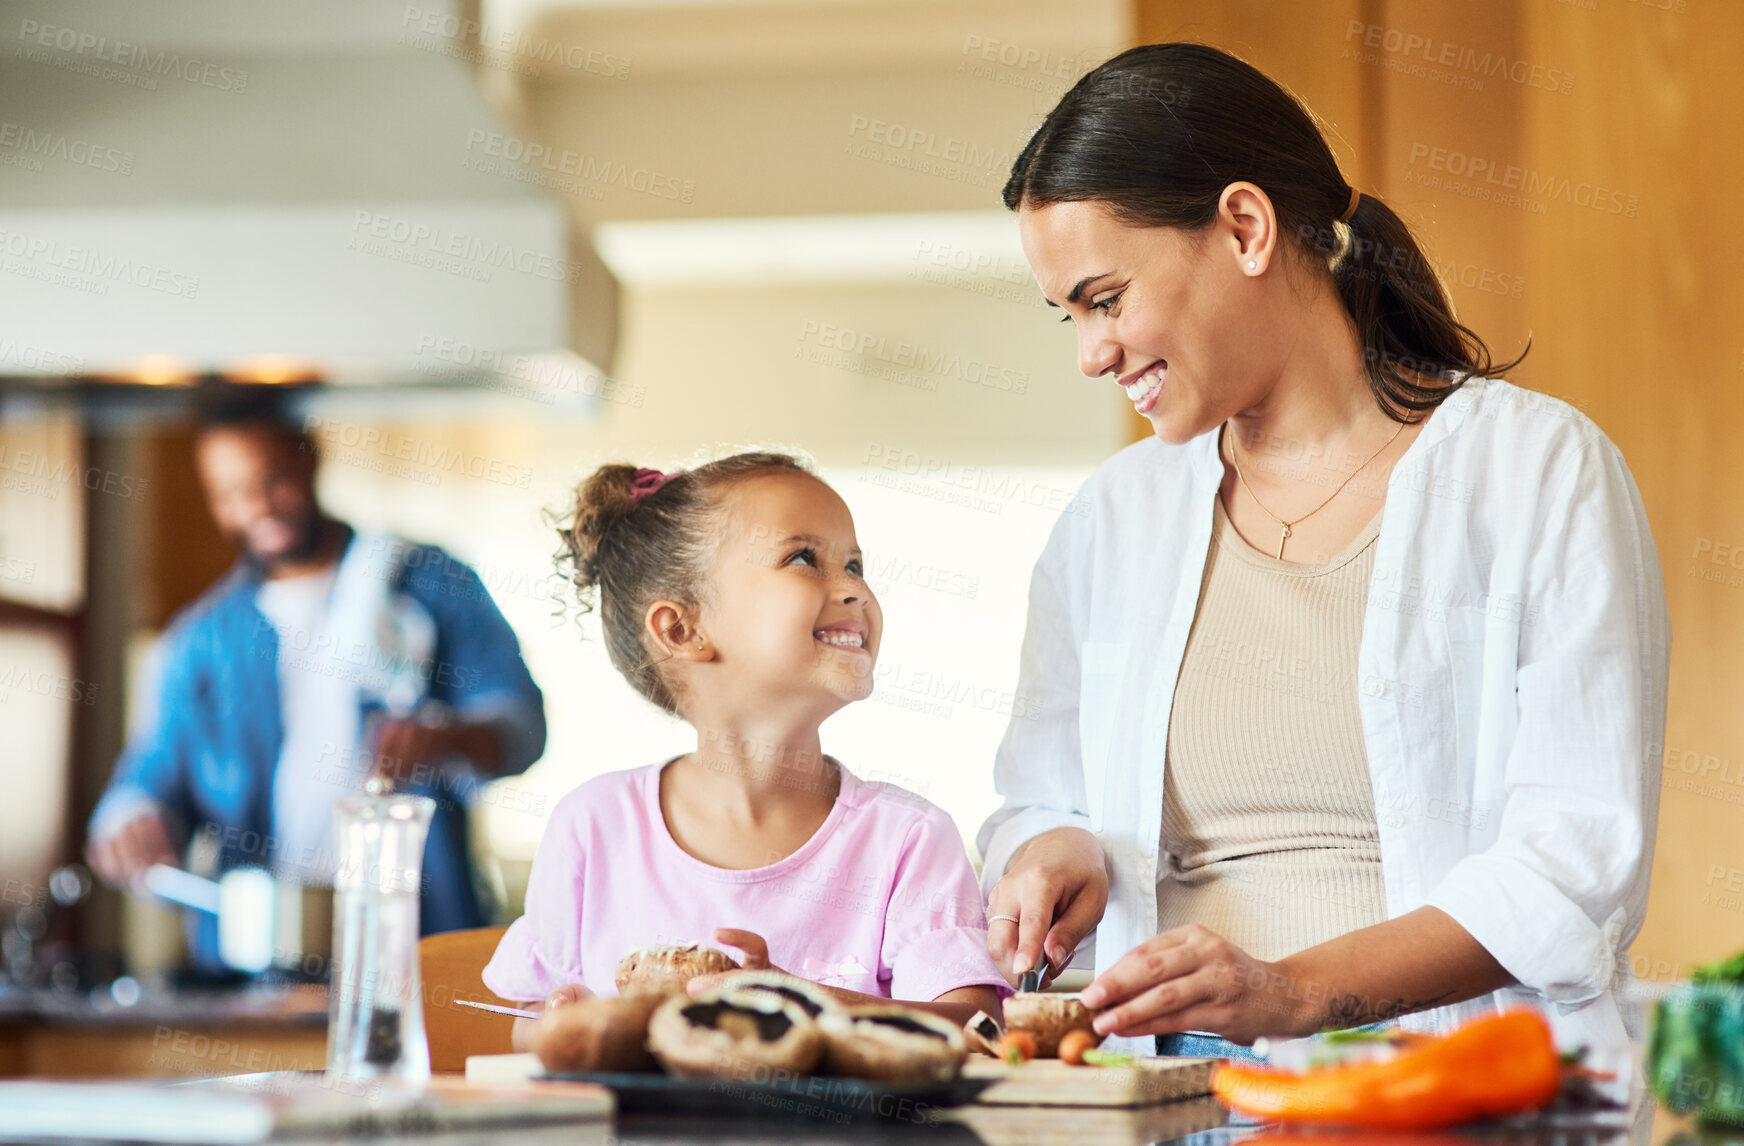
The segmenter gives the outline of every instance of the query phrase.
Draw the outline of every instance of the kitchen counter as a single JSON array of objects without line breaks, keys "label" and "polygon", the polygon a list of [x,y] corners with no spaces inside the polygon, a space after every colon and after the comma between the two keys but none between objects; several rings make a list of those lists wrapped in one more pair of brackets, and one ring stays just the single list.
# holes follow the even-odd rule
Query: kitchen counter
[{"label": "kitchen counter", "polygon": [[834,1127],[789,1120],[770,1121],[639,1115],[623,1116],[618,1121],[417,1135],[298,1138],[298,1146],[384,1146],[388,1142],[429,1146],[883,1146],[1046,1146],[1055,1142],[1078,1146],[1261,1146],[1487,1146],[1627,1146],[1632,1142],[1655,1146],[1744,1146],[1744,1130],[1732,1136],[1667,1128],[1660,1132],[1636,1137],[1625,1130],[1568,1126],[1536,1130],[1502,1129],[1436,1134],[1289,1134],[1266,1126],[1230,1124],[1210,1099],[1144,1111],[1123,1133],[1089,1116],[1084,1110],[1026,1108],[1005,1130],[974,1129],[954,1121],[928,1125],[879,1123]]},{"label": "kitchen counter", "polygon": [[[866,1111],[815,1117],[736,1117],[713,1114],[620,1113],[615,1120],[595,1118],[559,1124],[429,1133],[362,1133],[296,1137],[305,1146],[383,1146],[390,1142],[445,1146],[767,1146],[778,1142],[798,1146],[1156,1146],[1238,1146],[1367,1146],[1735,1146],[1744,1146],[1744,1131],[1703,1133],[1661,1114],[1650,1101],[1631,1119],[1620,1112],[1566,1114],[1547,1119],[1520,1120],[1437,1134],[1295,1133],[1229,1116],[1213,1098],[1207,1097],[1134,1109],[995,1106],[972,1105],[879,1117]],[[7,1141],[4,1125],[0,1125],[0,1142]]]},{"label": "kitchen counter", "polygon": [[133,1004],[125,1007],[106,994],[41,991],[0,991],[0,1077],[32,1076],[66,1078],[131,1077],[191,1077],[275,1070],[320,1069],[325,1063],[327,999],[324,987],[276,987],[221,991],[143,990]]}]

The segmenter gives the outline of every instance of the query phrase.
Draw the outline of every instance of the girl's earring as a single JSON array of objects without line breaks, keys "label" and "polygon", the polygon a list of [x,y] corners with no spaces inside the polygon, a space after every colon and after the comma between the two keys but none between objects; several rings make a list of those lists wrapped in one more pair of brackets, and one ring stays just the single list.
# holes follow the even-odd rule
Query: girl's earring
[{"label": "girl's earring", "polygon": [[1253,260],[1249,260],[1247,264],[1247,269],[1251,270],[1255,270],[1257,266],[1257,262]]}]

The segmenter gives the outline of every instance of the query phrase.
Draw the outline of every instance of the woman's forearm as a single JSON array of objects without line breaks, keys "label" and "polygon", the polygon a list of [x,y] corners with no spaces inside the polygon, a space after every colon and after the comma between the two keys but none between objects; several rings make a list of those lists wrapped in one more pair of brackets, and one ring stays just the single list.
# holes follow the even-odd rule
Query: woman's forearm
[{"label": "woman's forearm", "polygon": [[1385,1021],[1401,1015],[1468,1000],[1512,984],[1514,978],[1461,926],[1438,908],[1422,907],[1389,921],[1346,934],[1271,964],[1268,993],[1287,1018],[1283,1026],[1297,1036]]}]

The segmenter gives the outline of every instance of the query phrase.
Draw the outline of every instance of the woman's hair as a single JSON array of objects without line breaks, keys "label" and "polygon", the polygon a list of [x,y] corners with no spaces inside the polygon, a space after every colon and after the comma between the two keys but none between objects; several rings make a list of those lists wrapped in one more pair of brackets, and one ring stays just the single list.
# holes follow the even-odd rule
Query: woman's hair
[{"label": "woman's hair", "polygon": [[675,695],[660,675],[643,638],[645,612],[651,603],[665,599],[692,606],[702,604],[721,529],[724,493],[741,482],[773,472],[811,473],[804,461],[780,452],[747,452],[728,456],[668,475],[652,492],[644,493],[653,472],[623,463],[601,466],[577,486],[569,512],[557,521],[562,547],[557,556],[559,570],[572,582],[584,613],[592,610],[596,597],[609,658],[635,690],[669,713],[678,714]]},{"label": "woman's hair", "polygon": [[1364,193],[1348,222],[1342,221],[1353,195],[1310,112],[1282,87],[1249,64],[1211,46],[1169,42],[1125,50],[1080,78],[1050,112],[1016,159],[1001,197],[1009,210],[1073,201],[1099,201],[1126,224],[1203,229],[1215,220],[1222,189],[1239,180],[1254,183],[1271,198],[1285,245],[1328,269],[1361,338],[1367,383],[1383,411],[1405,422],[1438,405],[1470,377],[1499,375],[1520,362],[1495,363],[1481,338],[1457,320],[1437,274],[1400,218],[1378,198]]}]

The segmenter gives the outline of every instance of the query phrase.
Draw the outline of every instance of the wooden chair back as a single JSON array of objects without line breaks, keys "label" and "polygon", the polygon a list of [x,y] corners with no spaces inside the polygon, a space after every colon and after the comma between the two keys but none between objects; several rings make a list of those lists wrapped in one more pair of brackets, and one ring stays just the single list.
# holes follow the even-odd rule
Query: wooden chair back
[{"label": "wooden chair back", "polygon": [[525,1005],[496,997],[483,983],[482,972],[507,928],[495,927],[440,933],[423,937],[418,944],[426,1029],[432,1072],[463,1072],[467,1055],[512,1053],[511,1030],[515,1019],[459,1005],[457,999],[500,1005]]}]

